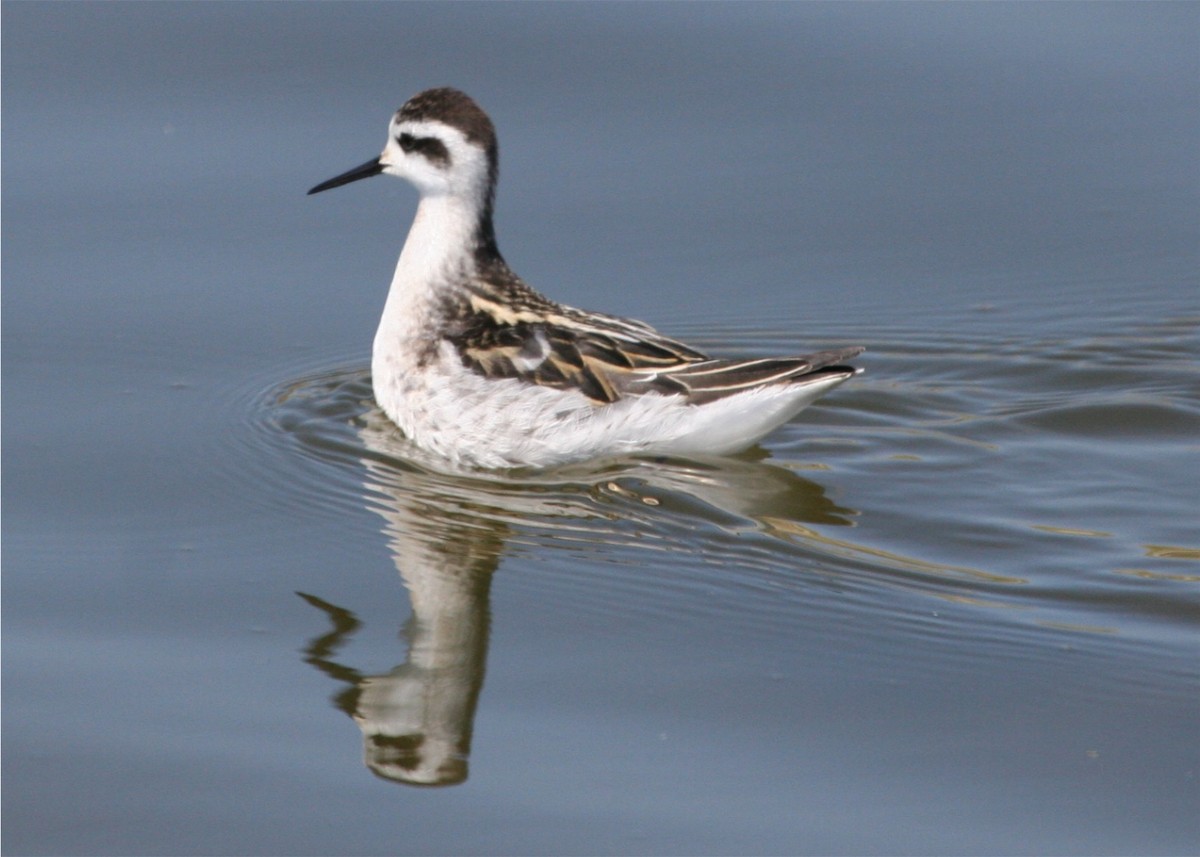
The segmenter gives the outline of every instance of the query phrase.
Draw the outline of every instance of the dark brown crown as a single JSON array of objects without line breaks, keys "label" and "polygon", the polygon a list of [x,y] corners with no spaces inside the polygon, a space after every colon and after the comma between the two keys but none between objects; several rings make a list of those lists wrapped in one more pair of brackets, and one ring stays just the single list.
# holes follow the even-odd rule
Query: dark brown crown
[{"label": "dark brown crown", "polygon": [[399,109],[398,118],[403,121],[438,121],[460,130],[468,140],[481,146],[493,157],[496,150],[496,133],[492,122],[485,112],[466,94],[456,89],[446,87],[426,90],[412,97]]}]

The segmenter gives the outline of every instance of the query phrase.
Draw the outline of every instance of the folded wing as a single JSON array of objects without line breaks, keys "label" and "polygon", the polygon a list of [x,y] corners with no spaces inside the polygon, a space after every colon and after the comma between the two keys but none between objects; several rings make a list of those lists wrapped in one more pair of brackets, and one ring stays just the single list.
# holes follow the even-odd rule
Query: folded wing
[{"label": "folded wing", "polygon": [[712,359],[680,366],[658,374],[660,378],[683,387],[690,403],[700,405],[755,388],[781,384],[802,385],[827,381],[832,376],[849,376],[858,371],[843,363],[866,350],[861,347],[848,347],[798,356],[749,359]]},{"label": "folded wing", "polygon": [[853,374],[853,368],[840,364],[865,350],[856,346],[794,357],[742,359],[713,359],[698,350],[664,336],[646,324],[557,306],[553,311],[508,313],[503,319],[476,303],[476,311],[450,338],[465,366],[489,378],[514,378],[556,389],[576,389],[597,404],[613,403],[626,396],[652,393],[686,396],[689,403],[700,405],[753,388],[775,384],[794,384],[826,380],[831,374]]}]

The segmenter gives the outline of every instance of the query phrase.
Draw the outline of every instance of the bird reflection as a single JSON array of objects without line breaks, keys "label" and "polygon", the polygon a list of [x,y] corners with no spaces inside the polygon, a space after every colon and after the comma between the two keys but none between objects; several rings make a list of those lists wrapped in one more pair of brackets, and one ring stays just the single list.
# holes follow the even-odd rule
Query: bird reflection
[{"label": "bird reflection", "polygon": [[404,452],[403,439],[379,419],[369,419],[359,435],[371,457],[363,459],[368,472],[368,506],[383,516],[394,562],[409,593],[413,615],[402,632],[408,643],[407,660],[385,674],[366,675],[332,660],[333,653],[360,625],[352,613],[306,593],[298,593],[330,618],[334,630],[309,642],[306,661],[349,687],[334,698],[337,706],[351,716],[362,730],[364,764],[381,778],[413,785],[447,786],[466,780],[474,712],[484,676],[488,637],[490,576],[499,563],[507,527],[489,516],[472,515],[469,505],[449,502],[424,484],[421,471],[391,466],[386,462],[397,452]]},{"label": "bird reflection", "polygon": [[[466,780],[474,717],[485,674],[490,618],[489,599],[492,576],[514,529],[542,531],[552,543],[555,527],[569,530],[574,545],[588,521],[612,519],[612,504],[597,504],[597,493],[636,504],[626,507],[631,514],[697,514],[694,500],[721,512],[752,521],[765,532],[787,538],[790,526],[806,524],[847,525],[855,513],[830,501],[822,487],[783,468],[744,458],[706,461],[632,460],[543,474],[446,474],[374,410],[361,417],[359,457],[366,469],[366,505],[382,516],[393,559],[411,599],[412,617],[401,632],[408,646],[406,661],[384,674],[365,674],[334,659],[338,651],[360,627],[353,613],[310,594],[298,593],[328,618],[331,630],[311,640],[305,649],[306,661],[346,687],[334,697],[335,705],[355,720],[362,733],[364,764],[383,779],[411,785],[450,786]],[[596,541],[613,540],[612,527],[597,528]]]}]

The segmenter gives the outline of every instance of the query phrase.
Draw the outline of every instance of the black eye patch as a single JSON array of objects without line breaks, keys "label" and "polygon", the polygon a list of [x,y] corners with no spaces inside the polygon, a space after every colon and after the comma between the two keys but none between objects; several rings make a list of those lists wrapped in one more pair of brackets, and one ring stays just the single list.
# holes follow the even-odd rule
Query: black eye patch
[{"label": "black eye patch", "polygon": [[396,138],[399,145],[404,152],[409,153],[415,152],[419,153],[435,164],[444,165],[449,163],[450,159],[448,151],[443,143],[435,137],[416,137],[407,133],[402,133]]}]

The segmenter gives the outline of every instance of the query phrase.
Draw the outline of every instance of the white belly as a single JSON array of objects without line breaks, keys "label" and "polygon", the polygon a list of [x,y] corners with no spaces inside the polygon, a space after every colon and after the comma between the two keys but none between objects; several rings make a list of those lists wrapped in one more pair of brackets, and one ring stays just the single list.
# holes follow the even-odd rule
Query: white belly
[{"label": "white belly", "polygon": [[644,395],[598,406],[581,393],[542,387],[514,379],[488,379],[463,367],[449,343],[443,342],[439,352],[421,366],[396,351],[376,355],[372,368],[376,400],[386,415],[420,446],[457,463],[489,468],[528,466],[544,467],[585,459],[647,452],[681,454],[726,454],[746,448],[845,379],[835,376],[826,383],[771,386],[752,390],[700,406],[688,405],[681,396]]}]

